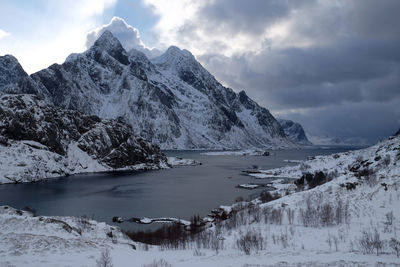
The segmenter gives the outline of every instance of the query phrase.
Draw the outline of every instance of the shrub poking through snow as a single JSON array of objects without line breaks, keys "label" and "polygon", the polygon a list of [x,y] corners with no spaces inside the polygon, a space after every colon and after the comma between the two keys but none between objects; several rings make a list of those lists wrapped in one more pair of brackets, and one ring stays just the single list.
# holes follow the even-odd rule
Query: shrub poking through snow
[{"label": "shrub poking through snow", "polygon": [[96,261],[97,265],[97,267],[113,267],[112,260],[109,249],[104,249],[106,250],[102,251],[100,258]]},{"label": "shrub poking through snow", "polygon": [[280,194],[276,192],[273,194],[269,193],[271,192],[265,191],[260,194],[260,199],[262,203],[266,203],[280,198],[282,196],[278,195]]},{"label": "shrub poking through snow", "polygon": [[392,211],[385,214],[385,219],[386,219],[383,224],[384,224],[385,228],[384,226],[384,232],[391,232],[392,230],[392,229],[394,218],[393,212]]},{"label": "shrub poking through snow", "polygon": [[385,167],[386,167],[390,164],[391,160],[391,159],[390,155],[387,155],[383,158],[382,163],[384,166]]},{"label": "shrub poking through snow", "polygon": [[358,173],[359,177],[358,175],[359,178],[364,177],[364,179],[367,185],[371,186],[369,187],[374,187],[378,182],[375,170],[371,168],[367,167],[363,169]]},{"label": "shrub poking through snow", "polygon": [[163,259],[159,259],[161,260],[154,260],[152,263],[143,265],[143,267],[172,267],[172,265],[168,263],[168,262]]},{"label": "shrub poking through snow", "polygon": [[261,235],[260,233],[256,233],[252,231],[248,231],[246,234],[241,236],[236,242],[237,248],[242,251],[247,255],[251,255],[251,251],[256,251],[263,250],[264,248],[264,239]]},{"label": "shrub poking through snow", "polygon": [[365,231],[364,230],[362,236],[359,241],[359,244],[364,254],[372,254],[375,250],[378,257],[382,250],[384,245],[384,241],[380,239],[380,234],[377,229],[376,230],[375,228],[374,233]]},{"label": "shrub poking through snow", "polygon": [[315,195],[311,194],[305,197],[305,207],[299,209],[299,220],[304,226],[309,227],[330,226],[334,225],[338,225],[342,223],[349,223],[350,220],[349,205],[348,203],[344,204],[339,198],[336,204],[330,203],[331,202],[324,203],[322,198],[317,201],[312,199]]},{"label": "shrub poking through snow", "polygon": [[394,238],[391,238],[390,242],[389,240],[389,247],[395,252],[397,257],[400,257],[400,241]]}]

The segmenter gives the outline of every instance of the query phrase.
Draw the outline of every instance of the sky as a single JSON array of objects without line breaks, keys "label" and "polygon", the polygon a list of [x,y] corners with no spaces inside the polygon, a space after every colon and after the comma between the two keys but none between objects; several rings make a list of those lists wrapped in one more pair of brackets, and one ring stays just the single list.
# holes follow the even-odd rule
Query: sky
[{"label": "sky", "polygon": [[400,15],[400,1],[396,0],[213,0],[78,0],[1,0],[0,5],[0,55],[13,54],[29,74],[55,63],[62,63],[70,53],[83,52],[105,28],[115,30],[125,48],[141,48],[150,57],[158,55],[171,45],[187,49],[222,83],[236,91],[245,90],[247,94],[261,105],[269,109],[275,117],[291,119],[302,124],[309,136],[319,136],[324,135],[372,143],[393,134],[400,126]]}]

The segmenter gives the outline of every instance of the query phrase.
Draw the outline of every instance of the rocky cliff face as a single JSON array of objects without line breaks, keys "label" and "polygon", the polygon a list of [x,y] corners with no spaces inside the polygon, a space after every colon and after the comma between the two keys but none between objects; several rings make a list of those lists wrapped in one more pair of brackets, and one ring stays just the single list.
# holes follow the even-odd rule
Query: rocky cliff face
[{"label": "rocky cliff face", "polygon": [[143,167],[156,168],[166,165],[166,159],[157,146],[150,143],[141,138],[134,135],[131,126],[115,120],[105,120],[93,115],[86,115],[77,111],[65,110],[52,106],[32,95],[17,94],[0,94],[0,158],[5,158],[0,173],[6,176],[9,170],[8,178],[17,180],[22,177],[36,179],[79,172],[137,168],[141,163]]},{"label": "rocky cliff face", "polygon": [[19,81],[25,78],[30,77],[28,75],[23,69],[16,58],[11,55],[6,55],[4,56],[0,56],[0,91],[4,91],[9,90],[17,86]]},{"label": "rocky cliff face", "polygon": [[223,86],[206,70],[200,64],[189,51],[171,47],[162,55],[150,61],[143,53],[133,50],[126,52],[120,43],[109,31],[105,31],[89,50],[81,54],[71,54],[62,65],[55,64],[28,77],[24,77],[13,87],[8,86],[7,92],[22,93],[34,93],[46,101],[62,108],[76,110],[89,114],[107,118],[116,118],[133,126],[136,133],[166,149],[227,149],[257,147],[291,147],[295,145],[286,137],[280,125],[270,113],[253,101],[243,92],[237,94],[232,90]]},{"label": "rocky cliff face", "polygon": [[294,142],[301,145],[311,145],[313,144],[309,141],[301,124],[294,122],[290,120],[278,119],[278,121],[282,127],[287,137]]}]

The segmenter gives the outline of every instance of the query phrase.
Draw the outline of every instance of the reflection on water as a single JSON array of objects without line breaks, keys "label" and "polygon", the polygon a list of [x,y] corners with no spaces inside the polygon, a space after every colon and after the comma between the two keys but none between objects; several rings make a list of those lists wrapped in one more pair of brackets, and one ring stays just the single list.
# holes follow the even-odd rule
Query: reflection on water
[{"label": "reflection on water", "polygon": [[[0,205],[9,205],[19,209],[28,206],[36,209],[39,215],[69,215],[80,216],[85,215],[112,224],[112,216],[131,217],[172,217],[188,219],[195,214],[205,217],[212,209],[222,205],[228,205],[234,202],[236,198],[240,196],[246,199],[252,195],[260,193],[263,189],[248,190],[236,188],[237,184],[265,181],[259,180],[255,181],[251,177],[244,175],[242,171],[255,165],[262,169],[269,169],[292,164],[283,162],[284,159],[302,160],[311,155],[330,154],[348,150],[348,148],[337,148],[335,149],[318,149],[277,151],[276,155],[268,157],[258,156],[206,156],[194,151],[167,151],[166,155],[193,158],[203,163],[201,166],[176,168],[166,170],[142,172],[123,172],[88,174],[83,174],[62,178],[48,180],[31,184],[9,184],[0,186]],[[127,229],[141,229],[148,226],[125,223],[118,226]]]}]

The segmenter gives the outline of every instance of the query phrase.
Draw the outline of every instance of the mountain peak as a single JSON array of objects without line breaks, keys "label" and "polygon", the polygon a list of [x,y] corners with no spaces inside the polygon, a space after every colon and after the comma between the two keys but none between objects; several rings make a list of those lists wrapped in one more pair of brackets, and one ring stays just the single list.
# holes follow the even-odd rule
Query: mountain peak
[{"label": "mountain peak", "polygon": [[194,57],[191,52],[185,49],[181,49],[178,47],[173,45],[169,47],[164,54],[175,57],[184,57],[189,59],[194,59]]},{"label": "mountain peak", "polygon": [[13,55],[7,54],[3,56],[0,56],[0,61],[3,62],[18,63],[18,61]]},{"label": "mountain peak", "polygon": [[122,45],[121,44],[117,38],[108,30],[105,30],[95,42],[93,46],[102,48],[106,50],[110,49],[111,48],[119,48],[119,47],[123,49]]},{"label": "mountain peak", "polygon": [[128,65],[129,61],[127,53],[123,47],[120,42],[109,30],[105,30],[101,35],[95,42],[91,49],[98,49],[102,51],[106,51],[109,55],[113,57],[117,60],[123,64]]},{"label": "mountain peak", "polygon": [[193,63],[197,62],[193,55],[188,50],[184,49],[180,49],[179,47],[175,46],[170,46],[163,54],[159,56],[152,59],[151,58],[151,62],[157,65],[161,65],[165,67],[163,68],[168,68],[173,66],[180,65],[181,68],[183,63],[185,66],[189,63]]},{"label": "mountain peak", "polygon": [[6,55],[4,56],[0,56],[0,90],[2,90],[7,86],[17,83],[21,78],[28,76],[27,74],[14,56],[10,55]]}]

